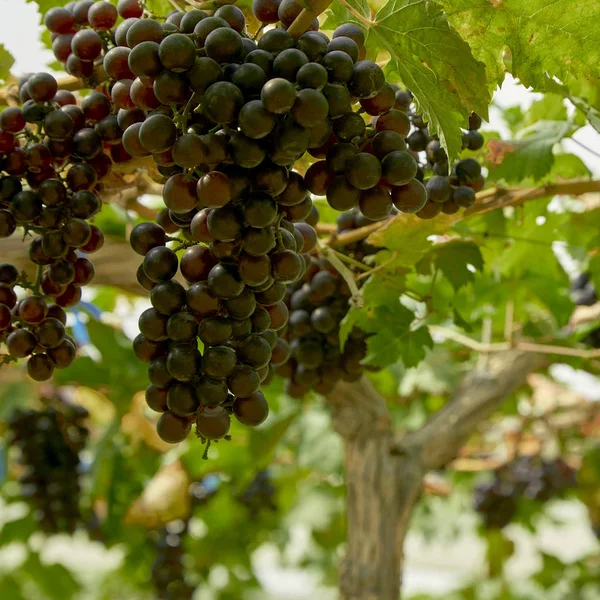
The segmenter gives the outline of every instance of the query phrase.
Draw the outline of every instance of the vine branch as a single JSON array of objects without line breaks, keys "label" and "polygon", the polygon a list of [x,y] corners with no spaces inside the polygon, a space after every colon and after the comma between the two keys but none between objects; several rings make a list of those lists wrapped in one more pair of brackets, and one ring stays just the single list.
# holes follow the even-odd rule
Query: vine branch
[{"label": "vine branch", "polygon": [[550,355],[570,356],[578,358],[589,359],[600,358],[600,349],[589,350],[557,345],[531,343],[523,341],[511,342],[488,343],[480,342],[451,329],[442,326],[430,325],[429,328],[431,333],[442,335],[447,339],[454,341],[477,352],[488,354],[502,352],[513,349],[525,352]]},{"label": "vine branch", "polygon": [[450,401],[445,406],[432,416],[422,428],[399,439],[396,446],[396,453],[418,453],[423,470],[436,470],[443,467],[456,457],[459,449],[476,429],[479,423],[491,416],[507,397],[525,384],[530,373],[546,367],[551,363],[547,355],[519,350],[512,350],[492,355],[486,372],[474,370],[462,383]]},{"label": "vine branch", "polygon": [[[476,215],[483,214],[492,210],[519,205],[529,201],[552,195],[568,195],[577,196],[589,193],[600,192],[600,180],[577,180],[526,188],[519,187],[507,188],[498,187],[479,192],[476,197],[476,203],[462,214],[457,220],[463,220]],[[376,222],[360,228],[324,239],[323,243],[333,248],[337,248],[346,246],[366,238],[389,223],[389,219]]]}]

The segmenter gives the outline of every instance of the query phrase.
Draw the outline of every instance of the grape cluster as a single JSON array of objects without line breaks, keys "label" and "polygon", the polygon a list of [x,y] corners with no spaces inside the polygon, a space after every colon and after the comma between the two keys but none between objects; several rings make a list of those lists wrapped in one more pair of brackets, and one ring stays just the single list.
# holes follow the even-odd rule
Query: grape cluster
[{"label": "grape cluster", "polygon": [[[574,302],[578,306],[593,306],[598,300],[597,294],[589,273],[583,272],[578,275],[572,282],[571,287],[571,296]],[[583,340],[583,342],[595,348],[600,348],[600,327],[590,331]]]},{"label": "grape cluster", "polygon": [[[350,308],[351,291],[347,283],[330,262],[323,258],[311,257],[311,262],[302,279],[288,286],[286,300],[290,313],[288,325],[274,346],[272,362],[276,365],[275,373],[285,379],[285,390],[292,397],[301,398],[311,389],[323,395],[330,393],[338,381],[356,381],[362,376],[364,368],[361,362],[366,354],[366,342],[368,334],[356,327],[352,330],[343,350],[340,349],[340,324]],[[338,217],[338,234],[361,227],[372,222],[355,209]],[[346,253],[359,261],[379,250],[362,240],[343,249]]]},{"label": "grape cluster", "polygon": [[[188,582],[185,577],[184,557],[185,553],[184,543],[190,519],[173,521],[165,526],[161,531],[157,532],[156,549],[156,556],[152,566],[151,579],[159,600],[191,600],[196,588]],[[192,507],[204,505],[215,495],[216,491],[212,486],[207,487],[201,482],[196,482],[190,486],[189,492],[192,500]]]},{"label": "grape cluster", "polygon": [[[423,120],[422,115],[416,114],[409,102],[410,92],[397,91],[397,97],[406,107],[413,129],[406,141],[411,152],[415,154],[419,161],[417,179],[425,183],[428,201],[420,216],[424,218],[433,218],[441,212],[445,214],[454,214],[462,208],[469,208],[475,201],[475,193],[483,189],[485,182],[479,162],[473,158],[466,158],[458,161],[450,168],[447,155],[437,137],[430,137],[427,130],[427,125]],[[482,148],[484,139],[479,130],[483,120],[473,112],[469,118],[467,130],[463,132],[463,148],[474,151]]]},{"label": "grape cluster", "polygon": [[156,556],[152,566],[151,577],[152,583],[156,592],[156,597],[161,600],[192,600],[196,588],[185,580],[185,571],[183,562],[185,551],[183,543],[187,532],[188,524],[184,521],[176,521],[167,525],[159,534],[159,538],[156,543]]},{"label": "grape cluster", "polygon": [[[412,106],[412,94],[388,83],[384,83],[375,97],[358,99],[362,110],[373,117],[371,125],[359,124],[356,114],[345,116],[358,124],[361,133],[351,137],[340,134],[335,125],[341,121],[334,120],[333,133],[320,148],[309,150],[310,154],[319,160],[311,165],[305,175],[305,184],[311,192],[326,197],[330,206],[340,212],[358,207],[363,215],[372,220],[380,220],[393,213],[393,208],[428,220],[442,213],[452,214],[475,203],[475,193],[483,188],[484,182],[480,165],[474,158],[466,158],[456,162],[450,173],[447,155],[437,137],[429,137],[426,123],[420,114],[416,114]],[[483,137],[478,131],[483,121],[474,112],[469,119],[469,129],[463,133],[463,147],[475,151],[483,146]],[[361,31],[356,27],[356,36]],[[345,31],[352,26],[346,24]]]},{"label": "grape cluster", "polygon": [[[20,226],[30,238],[28,259],[39,268],[37,282],[31,283],[13,266],[5,262],[0,268],[0,342],[6,344],[9,359],[29,357],[27,366],[30,377],[39,381],[50,378],[55,368],[65,368],[75,357],[75,345],[65,332],[66,315],[63,308],[74,306],[81,298],[81,288],[91,282],[94,276],[94,266],[87,256],[101,248],[104,238],[100,229],[89,222],[100,209],[99,182],[110,171],[111,161],[103,152],[103,142],[93,125],[111,110],[109,100],[98,92],[87,96],[79,107],[73,94],[58,89],[57,81],[49,74],[39,73],[22,78],[18,91],[23,105],[7,107],[0,115],[0,239],[10,237]],[[32,290],[32,294],[17,301],[16,287]]]},{"label": "grape cluster", "polygon": [[[244,35],[244,14],[234,6],[223,6],[212,17],[199,10],[170,14],[164,26],[151,19],[133,20],[126,38],[127,65],[140,83],[146,83],[145,101],[130,95],[140,120],[125,128],[122,143],[129,155],[152,156],[164,180],[164,206],[155,223],[142,223],[132,231],[131,246],[144,257],[137,279],[151,294],[152,307],[140,317],[140,334],[133,344],[137,357],[149,363],[148,405],[162,413],[157,426],[162,438],[174,443],[186,438],[195,420],[198,435],[212,441],[228,435],[231,411],[243,423],[256,426],[267,417],[267,404],[258,386],[271,378],[270,364],[278,332],[287,324],[286,285],[300,279],[310,262],[309,254],[318,241],[313,227],[304,221],[313,218],[313,204],[302,176],[291,168],[304,153],[332,134],[327,97],[321,90],[328,82],[328,70],[316,61],[327,55],[350,68],[356,93],[366,96],[376,92],[381,68],[365,60],[361,65],[336,47],[357,44],[341,35],[333,46],[326,45],[323,35],[301,37],[297,42],[281,27],[266,32],[257,44]],[[167,235],[182,230],[187,241],[178,243]],[[187,288],[174,278],[179,270]],[[110,56],[112,49],[104,57],[105,68]]]},{"label": "grape cluster", "polygon": [[546,460],[538,456],[526,456],[517,458],[494,472],[494,477],[492,481],[480,484],[476,487],[474,495],[474,508],[481,515],[485,528],[503,528],[513,520],[517,512],[520,497],[544,502],[554,497],[558,497],[568,489],[576,485],[576,471],[562,459]]},{"label": "grape cluster", "polygon": [[574,303],[578,306],[590,306],[595,304],[598,300],[595,288],[589,273],[585,272],[578,275],[573,281],[571,285],[571,293]]},{"label": "grape cluster", "polygon": [[[215,441],[228,435],[231,412],[241,423],[252,426],[262,423],[268,415],[268,406],[260,388],[261,383],[267,383],[271,376],[272,349],[277,340],[276,332],[287,324],[288,312],[284,299],[287,283],[303,273],[304,261],[296,250],[304,244],[303,231],[310,231],[309,243],[316,244],[316,233],[307,226],[303,229],[286,220],[278,219],[276,224],[262,228],[246,226],[261,235],[262,230],[272,234],[275,240],[273,249],[258,255],[244,250],[234,241],[228,247],[238,249],[232,253],[221,254],[222,245],[217,241],[204,245],[195,244],[185,250],[180,260],[174,250],[166,246],[167,239],[164,230],[157,223],[142,223],[132,231],[131,246],[145,256],[139,273],[149,284],[152,307],[143,312],[139,320],[140,333],[134,341],[134,352],[140,360],[149,363],[148,376],[151,383],[146,392],[147,403],[153,410],[162,412],[157,425],[158,434],[167,442],[176,443],[186,438],[195,420],[197,436]],[[271,207],[276,208],[273,199],[263,192],[250,193],[246,206],[229,204],[232,209],[251,214],[255,198],[267,199]],[[179,268],[188,285],[187,289],[174,278]],[[204,346],[201,353],[198,341]]]},{"label": "grape cluster", "polygon": [[75,2],[70,2],[63,7],[53,7],[45,14],[45,25],[51,34],[52,48],[56,59],[61,62],[68,73],[76,77],[86,80],[93,80],[95,63],[107,52],[110,45],[114,45],[114,40],[120,38],[122,27],[111,31],[120,15],[126,21],[131,18],[140,18],[144,12],[138,0],[120,0],[117,7],[106,1],[80,0]]},{"label": "grape cluster", "polygon": [[258,514],[261,510],[267,509],[273,511],[277,511],[277,505],[275,502],[276,488],[272,481],[269,470],[262,470],[257,473],[243,493],[238,496],[237,500],[251,511],[254,515]]},{"label": "grape cluster", "polygon": [[88,436],[88,430],[85,424],[88,413],[82,407],[54,398],[45,410],[17,410],[10,420],[9,444],[19,450],[22,473],[20,477],[22,498],[33,508],[35,517],[43,531],[50,533],[73,532],[82,521],[79,505],[80,492],[79,475],[79,453],[85,446]]}]

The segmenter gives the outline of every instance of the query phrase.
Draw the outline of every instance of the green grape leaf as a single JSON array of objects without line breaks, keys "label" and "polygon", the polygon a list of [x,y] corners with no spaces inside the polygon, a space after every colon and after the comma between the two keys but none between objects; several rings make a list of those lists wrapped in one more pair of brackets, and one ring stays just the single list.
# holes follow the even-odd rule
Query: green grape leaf
[{"label": "green grape leaf", "polygon": [[567,99],[577,108],[578,108],[591,125],[596,131],[600,132],[600,97],[596,86],[584,81],[571,79],[568,86],[560,83],[553,79],[546,77],[546,89],[550,92],[556,93]]},{"label": "green grape leaf", "polygon": [[[365,27],[365,23],[339,2],[333,2],[329,7],[326,13],[327,17],[323,24],[322,29],[327,30],[332,30],[342,24],[351,22],[360,26],[364,31]],[[371,12],[366,0],[347,0],[346,4],[353,9],[357,13],[369,21],[371,17]]]},{"label": "green grape leaf", "polygon": [[538,303],[546,307],[555,319],[558,326],[562,327],[568,324],[574,308],[574,304],[570,296],[565,280],[561,281],[554,278],[550,272],[544,276],[534,276],[526,277],[521,280],[521,291],[528,290],[533,298],[537,298]]},{"label": "green grape leaf", "polygon": [[365,45],[374,44],[390,53],[393,63],[403,82],[415,95],[418,110],[424,113],[431,132],[438,134],[452,162],[462,149],[460,127],[464,125],[469,111],[475,111],[487,120],[490,97],[484,65],[475,60],[468,45],[449,25],[444,14],[433,1],[390,0],[375,16],[376,26],[370,28]]},{"label": "green grape leaf", "polygon": [[347,340],[353,328],[358,325],[358,321],[360,317],[360,310],[357,306],[353,305],[347,313],[340,323],[340,329],[339,333],[340,341],[340,347],[343,352]]},{"label": "green grape leaf", "polygon": [[437,245],[433,251],[435,256],[434,263],[448,279],[455,290],[459,290],[463,286],[471,282],[474,278],[474,271],[482,271],[484,263],[480,248],[474,242],[465,240],[451,240],[449,242]]},{"label": "green grape leaf", "polygon": [[404,214],[399,214],[386,225],[369,236],[368,242],[376,246],[383,247],[396,252],[394,267],[412,267],[427,254],[433,243],[429,238],[434,235],[440,235],[446,232],[457,218],[450,216],[440,215],[434,219],[426,220],[420,219],[414,215]]},{"label": "green grape leaf", "polygon": [[600,29],[592,24],[600,23],[600,3],[583,0],[565,0],[549,2],[545,0],[437,0],[447,13],[448,19],[470,46],[475,57],[486,64],[490,86],[495,86],[503,82],[505,69],[503,54],[506,47],[510,50],[512,61],[511,72],[525,85],[545,90],[546,74],[564,81],[570,74],[580,78],[595,78],[599,76],[600,52]]},{"label": "green grape leaf", "polygon": [[92,343],[100,353],[101,359],[96,361],[87,356],[81,356],[69,367],[56,373],[55,378],[61,385],[81,385],[97,389],[105,389],[119,412],[123,413],[128,410],[134,394],[143,388],[147,369],[144,364],[134,358],[131,341],[121,332],[102,322],[91,319],[86,325]]},{"label": "green grape leaf", "polygon": [[562,98],[558,95],[549,93],[544,95],[541,99],[535,101],[526,112],[523,125],[527,126],[543,120],[552,121],[566,121],[568,117],[567,110]]},{"label": "green grape leaf", "polygon": [[40,559],[39,555],[31,553],[22,568],[32,579],[46,597],[58,600],[67,600],[74,597],[79,591],[81,587],[79,583],[65,567],[59,564],[43,564]]},{"label": "green grape leaf", "polygon": [[3,547],[9,544],[17,542],[26,542],[38,529],[38,524],[33,517],[33,513],[27,513],[24,517],[5,522],[0,531],[0,547]]},{"label": "green grape leaf", "polygon": [[15,61],[13,57],[10,52],[8,52],[3,44],[0,44],[0,80],[5,80],[10,74],[10,70]]},{"label": "green grape leaf", "polygon": [[590,273],[590,277],[595,289],[600,291],[600,254],[596,254],[590,259],[588,267],[588,272]]},{"label": "green grape leaf", "polygon": [[514,554],[515,546],[514,542],[506,537],[500,529],[491,529],[486,532],[487,549],[486,556],[489,566],[491,574],[495,577],[499,576],[502,572],[507,559]]},{"label": "green grape leaf", "polygon": [[22,579],[18,573],[11,573],[4,576],[4,573],[0,578],[0,587],[5,598],[10,598],[10,600],[26,600],[21,587]]},{"label": "green grape leaf", "polygon": [[154,15],[159,16],[165,16],[169,14],[173,9],[173,5],[167,0],[146,0],[145,5],[146,9]]},{"label": "green grape leaf", "polygon": [[[396,74],[405,86],[413,92],[418,110],[425,115],[431,133],[437,134],[452,161],[458,156],[462,147],[460,128],[464,126],[469,112],[474,111],[487,119],[490,97],[484,65],[474,58],[469,47],[449,25],[444,14],[436,4],[427,0],[389,0],[377,13],[367,31],[365,44],[373,58],[379,49],[386,51],[391,56],[390,75]],[[356,16],[339,4],[333,2],[332,15],[324,24],[331,28],[342,22],[356,22],[364,26]],[[370,20],[370,11],[365,1],[348,2],[358,13]]]},{"label": "green grape leaf", "polygon": [[272,458],[272,454],[286,432],[299,415],[299,411],[295,411],[290,414],[284,416],[280,416],[275,420],[267,422],[265,426],[258,429],[254,429],[250,432],[249,449],[255,466],[267,466]]},{"label": "green grape leaf", "polygon": [[368,323],[370,329],[375,329],[372,335],[367,338],[367,353],[362,363],[382,368],[395,363],[399,358],[407,368],[415,366],[425,358],[427,348],[433,348],[433,341],[427,327],[421,327],[415,330],[411,329],[411,324],[414,316],[412,312],[400,305],[400,309],[389,310],[382,307],[377,311],[377,319]]},{"label": "green grape leaf", "polygon": [[591,177],[592,173],[583,161],[577,155],[566,153],[554,154],[554,163],[552,168],[547,177],[551,181],[589,178]]},{"label": "green grape leaf", "polygon": [[574,129],[571,123],[563,121],[548,121],[544,120],[537,122],[531,126],[521,131],[518,137],[513,143],[501,144],[505,150],[508,150],[499,166],[491,170],[488,178],[491,182],[503,179],[508,182],[519,182],[527,178],[539,180],[550,172],[554,163],[553,146],[571,134]]},{"label": "green grape leaf", "polygon": [[425,358],[427,349],[433,349],[433,341],[428,327],[424,326],[414,330],[410,330],[404,339],[400,356],[403,363],[406,368],[415,367]]},{"label": "green grape leaf", "polygon": [[40,12],[42,22],[45,15],[51,8],[63,6],[67,4],[69,0],[26,0],[28,3],[33,2],[37,4]]}]

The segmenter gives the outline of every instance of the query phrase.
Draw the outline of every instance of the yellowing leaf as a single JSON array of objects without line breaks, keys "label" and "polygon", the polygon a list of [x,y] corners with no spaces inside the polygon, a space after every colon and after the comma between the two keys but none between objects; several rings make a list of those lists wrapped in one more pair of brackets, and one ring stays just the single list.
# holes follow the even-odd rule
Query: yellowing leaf
[{"label": "yellowing leaf", "polygon": [[180,462],[175,462],[160,469],[146,486],[141,496],[132,504],[125,517],[127,524],[143,525],[148,528],[156,528],[167,523],[172,520],[189,516],[191,508],[191,501],[188,489],[190,483],[189,476]]}]

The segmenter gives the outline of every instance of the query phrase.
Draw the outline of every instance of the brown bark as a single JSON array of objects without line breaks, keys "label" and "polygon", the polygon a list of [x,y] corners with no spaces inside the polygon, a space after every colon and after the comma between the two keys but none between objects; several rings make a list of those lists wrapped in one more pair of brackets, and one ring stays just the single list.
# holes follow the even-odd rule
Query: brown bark
[{"label": "brown bark", "polygon": [[412,511],[422,488],[422,474],[417,456],[392,452],[394,436],[384,399],[377,393],[367,378],[357,382],[339,384],[329,398],[333,411],[334,426],[344,439],[347,494],[347,551],[340,569],[340,599],[345,600],[395,600],[399,599],[404,540]]},{"label": "brown bark", "polygon": [[474,371],[467,376],[457,390],[450,402],[439,411],[418,431],[405,437],[400,443],[402,447],[408,447],[418,452],[422,466],[426,470],[439,469],[455,458],[459,449],[482,421],[491,416],[507,397],[526,383],[528,375],[549,365],[550,361],[549,356],[514,350],[490,356],[487,371]]},{"label": "brown bark", "polygon": [[439,469],[456,457],[458,450],[482,421],[490,416],[509,395],[525,384],[529,374],[547,366],[551,360],[546,356],[516,351],[509,351],[491,357],[486,372],[473,372],[466,377],[450,401],[419,430],[399,437],[392,431],[390,414],[383,399],[365,376],[358,382],[338,384],[328,399],[333,413],[333,426],[344,440],[347,493],[347,540],[346,555],[340,567],[340,600],[396,600],[400,599],[404,541],[411,516],[423,488],[423,478],[428,470]]}]

